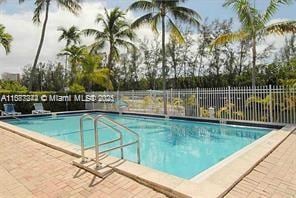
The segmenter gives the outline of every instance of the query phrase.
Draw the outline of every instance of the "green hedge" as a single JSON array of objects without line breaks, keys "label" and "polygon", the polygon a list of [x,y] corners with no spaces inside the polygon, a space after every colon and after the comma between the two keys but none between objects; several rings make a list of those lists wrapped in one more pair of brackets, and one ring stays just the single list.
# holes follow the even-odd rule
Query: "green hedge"
[{"label": "green hedge", "polygon": [[31,114],[31,113],[34,108],[33,104],[37,102],[35,101],[7,101],[3,100],[3,96],[14,95],[37,95],[39,100],[37,101],[43,103],[44,108],[45,110],[49,110],[53,112],[68,111],[81,110],[85,110],[85,102],[81,101],[71,101],[67,102],[61,101],[48,101],[44,102],[39,99],[43,95],[49,96],[50,95],[66,96],[67,95],[73,97],[75,96],[73,95],[85,95],[80,93],[79,94],[71,93],[66,94],[66,93],[45,92],[11,92],[7,91],[3,92],[4,91],[0,92],[0,97],[1,101],[0,102],[0,107],[2,111],[4,109],[2,104],[10,103],[15,104],[15,107],[16,111],[20,112],[23,114]]}]

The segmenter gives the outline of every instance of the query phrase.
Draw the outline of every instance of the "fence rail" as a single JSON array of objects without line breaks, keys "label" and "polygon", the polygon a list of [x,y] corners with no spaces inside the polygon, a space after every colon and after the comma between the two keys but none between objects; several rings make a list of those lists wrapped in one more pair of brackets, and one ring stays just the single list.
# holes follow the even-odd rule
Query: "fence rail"
[{"label": "fence rail", "polygon": [[[243,120],[267,122],[284,123],[296,124],[296,87],[272,86],[259,86],[255,87],[236,87],[214,88],[201,88],[181,90],[169,90],[165,91],[167,102],[168,115],[200,117],[209,117],[223,119]],[[93,92],[88,94],[102,95],[103,94],[114,95],[116,101],[122,101],[128,104],[128,108],[125,109],[125,111],[163,114],[163,91],[155,90],[149,90],[145,91],[128,91],[106,92]],[[118,105],[114,104],[100,103],[90,103],[86,104],[86,109],[118,110]]]}]

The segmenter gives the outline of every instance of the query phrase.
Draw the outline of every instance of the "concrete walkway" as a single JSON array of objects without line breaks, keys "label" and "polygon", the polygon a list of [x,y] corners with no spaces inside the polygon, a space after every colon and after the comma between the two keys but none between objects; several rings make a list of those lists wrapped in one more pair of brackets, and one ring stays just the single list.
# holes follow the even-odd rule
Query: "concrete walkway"
[{"label": "concrete walkway", "polygon": [[78,169],[71,164],[74,157],[68,155],[37,143],[7,131],[0,129],[0,198],[7,198],[20,197],[18,198],[40,197],[44,198],[49,197],[94,197],[98,198],[103,197],[117,198],[130,197],[151,197],[160,198],[165,196],[130,179],[119,174],[115,173],[103,180],[90,174]]},{"label": "concrete walkway", "polygon": [[296,198],[296,133],[294,132],[274,151],[264,160],[256,167],[241,181],[232,189],[226,197],[228,198],[247,197],[256,197],[289,198]]}]

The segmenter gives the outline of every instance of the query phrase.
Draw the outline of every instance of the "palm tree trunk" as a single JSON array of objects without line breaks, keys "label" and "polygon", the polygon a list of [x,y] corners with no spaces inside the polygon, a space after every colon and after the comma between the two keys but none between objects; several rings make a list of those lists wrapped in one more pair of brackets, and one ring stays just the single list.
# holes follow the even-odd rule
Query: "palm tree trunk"
[{"label": "palm tree trunk", "polygon": [[68,72],[67,74],[68,68],[68,55],[66,55],[65,63],[64,74],[64,90],[66,90],[66,88],[67,84],[66,79],[68,79]]},{"label": "palm tree trunk", "polygon": [[107,68],[109,69],[109,73],[108,77],[110,81],[111,81],[114,86],[115,82],[114,78],[111,78],[111,74],[113,70],[113,64],[112,66],[113,62],[112,56],[113,52],[113,45],[111,41],[110,40],[110,45],[108,58],[107,63]]},{"label": "palm tree trunk", "polygon": [[243,55],[244,57],[243,48],[243,41],[241,41],[240,44],[240,51],[239,64],[238,75],[241,75],[243,62]]},{"label": "palm tree trunk", "polygon": [[33,66],[33,68],[36,68],[39,58],[40,54],[43,44],[45,36],[46,29],[48,18],[49,8],[50,4],[50,0],[48,0],[46,1],[46,5],[45,18],[43,24],[41,37],[37,51],[34,61]]},{"label": "palm tree trunk", "polygon": [[256,44],[256,36],[253,36],[252,43],[252,87],[255,87],[256,85],[256,61],[257,57]]},{"label": "palm tree trunk", "polygon": [[165,42],[165,15],[162,15],[162,72],[163,93],[164,110],[164,113],[166,116],[167,112],[167,102],[166,85],[166,59]]},{"label": "palm tree trunk", "polygon": [[112,64],[112,55],[113,51],[112,53],[113,49],[113,45],[110,41],[109,53],[108,57],[107,66],[110,71],[111,72],[113,68],[111,67],[113,67]]}]

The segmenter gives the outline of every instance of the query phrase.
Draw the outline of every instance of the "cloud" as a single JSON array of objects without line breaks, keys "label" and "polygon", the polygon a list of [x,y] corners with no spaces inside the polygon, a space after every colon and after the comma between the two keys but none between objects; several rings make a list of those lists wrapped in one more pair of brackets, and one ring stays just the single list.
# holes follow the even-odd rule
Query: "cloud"
[{"label": "cloud", "polygon": [[[12,49],[10,54],[6,56],[4,52],[0,47],[0,73],[5,72],[21,72],[24,65],[32,64],[40,38],[41,30],[41,25],[37,26],[32,23],[32,11],[24,11],[26,12],[14,13],[15,14],[0,13],[0,21],[6,28],[9,33],[13,35],[14,39],[12,45]],[[75,25],[82,29],[95,27],[94,19],[99,12],[103,12],[104,6],[103,2],[92,2],[83,4],[83,9],[79,16],[76,16],[62,9],[50,9],[49,18],[46,35],[42,51],[40,57],[40,61],[53,61],[57,59],[56,54],[62,49],[65,44],[64,42],[58,42],[59,33],[56,29],[60,26],[68,27]],[[85,42],[89,42],[91,39],[85,39]]]},{"label": "cloud", "polygon": [[[33,24],[31,19],[33,14],[31,10],[23,10],[20,12],[12,13],[0,12],[0,21],[6,28],[7,32],[13,35],[14,39],[12,45],[11,53],[6,56],[3,49],[0,46],[0,73],[7,72],[16,72],[20,73],[25,65],[32,64],[34,59],[40,38],[42,23],[38,26]],[[57,59],[57,55],[66,43],[57,41],[60,33],[56,30],[59,26],[68,27],[75,25],[81,29],[90,28],[98,28],[94,22],[95,18],[98,13],[104,13],[104,9],[107,5],[107,1],[92,1],[82,4],[82,10],[78,17],[62,9],[58,9],[54,7],[50,10],[45,40],[41,53],[39,61],[63,61],[63,59]],[[136,31],[140,38],[148,37],[152,38],[152,33],[149,27],[144,27]],[[132,21],[136,18],[131,11],[127,15],[128,20]],[[83,41],[84,44],[90,44],[93,38],[85,38]]]},{"label": "cloud", "polygon": [[[0,10],[0,23],[4,25],[9,33],[13,35],[14,39],[12,45],[12,50],[10,54],[6,56],[3,49],[0,46],[0,73],[7,72],[16,72],[21,73],[23,67],[28,64],[32,64],[34,59],[37,48],[40,38],[41,30],[41,26],[33,25],[32,20],[33,11],[25,9],[20,9],[20,11],[7,13]],[[62,9],[53,8],[50,10],[46,36],[39,61],[57,61],[55,60],[63,61],[63,59],[57,59],[56,54],[64,47],[65,43],[57,41],[60,33],[56,30],[60,26],[68,27],[75,25],[82,29],[95,27],[98,28],[94,22],[94,20],[98,13],[103,13],[104,9],[107,5],[107,0],[103,1],[99,1],[95,0],[82,4],[82,10],[79,16],[75,16]],[[277,48],[283,46],[284,42],[284,37],[280,37],[275,35],[272,35],[266,38],[266,41],[258,46],[259,50],[269,43],[274,43]],[[142,39],[155,39],[155,37],[149,26],[144,26],[136,31],[139,38]],[[131,12],[127,12],[127,19],[132,22],[137,16]],[[89,44],[92,39],[88,38],[83,40],[84,44]],[[270,22],[279,22],[287,19],[275,19]],[[160,41],[160,37],[156,38]]]}]

